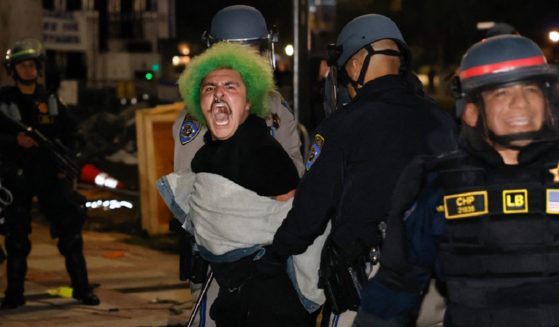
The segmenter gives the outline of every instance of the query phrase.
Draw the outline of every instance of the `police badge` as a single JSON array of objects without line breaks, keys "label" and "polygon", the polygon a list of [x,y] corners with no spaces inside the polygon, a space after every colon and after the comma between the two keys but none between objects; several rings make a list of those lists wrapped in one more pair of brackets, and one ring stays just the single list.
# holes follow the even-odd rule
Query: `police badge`
[{"label": "police badge", "polygon": [[180,127],[179,136],[181,144],[184,145],[190,142],[196,138],[200,131],[200,126],[198,122],[196,122],[191,115],[187,113]]},{"label": "police badge", "polygon": [[314,142],[311,147],[310,153],[307,161],[305,165],[307,171],[309,170],[317,159],[321,152],[321,149],[325,141],[324,137],[319,134],[316,134],[315,137]]}]

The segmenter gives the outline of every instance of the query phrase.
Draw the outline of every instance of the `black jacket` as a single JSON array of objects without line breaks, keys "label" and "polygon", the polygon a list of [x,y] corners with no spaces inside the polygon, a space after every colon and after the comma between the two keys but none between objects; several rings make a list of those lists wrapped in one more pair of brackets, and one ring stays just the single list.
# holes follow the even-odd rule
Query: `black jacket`
[{"label": "black jacket", "polygon": [[262,196],[274,196],[284,194],[296,188],[299,178],[295,167],[289,156],[275,139],[271,136],[264,120],[251,114],[231,138],[224,141],[212,140],[209,130],[205,136],[205,144],[196,154],[191,163],[192,171],[196,173],[204,172],[217,174],[227,178],[235,183],[253,191]]},{"label": "black jacket", "polygon": [[272,247],[273,251],[283,256],[301,253],[321,234],[330,219],[334,218],[332,239],[348,256],[359,255],[368,247],[379,243],[378,223],[387,217],[389,200],[396,181],[402,170],[416,155],[439,153],[455,148],[455,127],[452,118],[438,109],[432,102],[413,93],[399,75],[389,75],[370,81],[360,89],[354,99],[347,106],[328,117],[316,130],[323,140],[320,150],[318,156],[299,184],[292,209],[276,233]]}]

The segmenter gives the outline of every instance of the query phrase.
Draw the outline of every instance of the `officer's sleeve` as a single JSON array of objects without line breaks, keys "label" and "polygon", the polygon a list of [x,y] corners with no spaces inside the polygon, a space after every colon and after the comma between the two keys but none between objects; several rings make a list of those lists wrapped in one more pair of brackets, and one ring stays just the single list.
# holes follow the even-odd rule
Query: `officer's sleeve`
[{"label": "officer's sleeve", "polygon": [[11,124],[7,122],[4,118],[0,116],[0,151],[4,151],[12,148],[17,147],[17,133]]},{"label": "officer's sleeve", "polygon": [[[402,326],[418,312],[424,290],[429,282],[436,258],[436,247],[435,238],[442,232],[443,220],[441,215],[436,209],[443,193],[433,185],[434,176],[429,174],[426,183],[412,204],[405,207],[407,201],[399,196],[412,194],[417,185],[417,181],[411,181],[401,178],[396,189],[389,218],[386,237],[381,256],[381,266],[378,273],[365,286],[362,293],[362,301],[358,320],[369,321],[376,319],[386,322],[378,326]],[[401,177],[409,176],[409,166]],[[401,208],[393,208],[400,204]]]},{"label": "officer's sleeve", "polygon": [[[7,118],[3,117],[3,115],[0,115],[0,151],[6,151],[9,149],[17,147],[17,137],[18,131],[14,129],[13,124],[7,121]],[[9,103],[8,98],[6,88],[0,88],[0,105]]]},{"label": "officer's sleeve", "polygon": [[324,142],[320,148],[320,152],[312,165],[302,178],[297,188],[292,209],[277,231],[272,246],[272,250],[285,257],[292,255],[303,253],[316,238],[323,233],[328,222],[335,213],[335,207],[339,200],[341,186],[345,148],[342,142],[344,138],[340,135],[331,135],[326,132],[323,136]]},{"label": "officer's sleeve", "polygon": [[172,131],[174,142],[173,164],[174,172],[191,171],[191,163],[196,153],[204,144],[204,134],[208,131],[206,127],[199,124],[195,125],[200,129],[196,133],[181,141],[181,130],[187,114],[186,109],[180,112],[172,127]]},{"label": "officer's sleeve", "polygon": [[298,123],[294,116],[289,109],[279,94],[272,93],[270,96],[270,108],[272,114],[277,114],[280,120],[280,126],[275,132],[275,138],[280,143],[291,159],[298,171],[299,177],[303,175],[305,169],[301,152],[301,142],[299,136],[297,127]]}]

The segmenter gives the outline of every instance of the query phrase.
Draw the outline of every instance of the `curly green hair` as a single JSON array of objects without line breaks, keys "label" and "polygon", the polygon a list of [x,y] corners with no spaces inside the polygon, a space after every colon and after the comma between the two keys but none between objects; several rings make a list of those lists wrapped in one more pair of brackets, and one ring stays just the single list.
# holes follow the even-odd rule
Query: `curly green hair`
[{"label": "curly green hair", "polygon": [[239,44],[222,42],[213,46],[202,54],[192,60],[180,77],[178,82],[179,86],[179,90],[189,113],[198,121],[205,124],[205,120],[200,105],[200,88],[202,80],[210,73],[219,69],[231,69],[237,71],[240,75],[245,85],[247,92],[247,101],[251,104],[250,109],[251,113],[263,118],[268,115],[268,106],[267,95],[275,88],[272,70],[270,66],[263,57],[251,48]]}]

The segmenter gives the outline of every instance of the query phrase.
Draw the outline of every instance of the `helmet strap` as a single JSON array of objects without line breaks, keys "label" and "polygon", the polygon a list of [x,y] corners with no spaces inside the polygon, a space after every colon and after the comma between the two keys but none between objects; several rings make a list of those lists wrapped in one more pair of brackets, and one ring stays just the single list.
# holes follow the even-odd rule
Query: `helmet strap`
[{"label": "helmet strap", "polygon": [[394,50],[390,49],[378,50],[374,50],[370,43],[363,48],[367,50],[366,56],[364,60],[357,80],[352,79],[346,74],[344,68],[344,74],[345,72],[348,81],[356,91],[359,86],[363,86],[365,83],[365,77],[369,66],[370,60],[373,55],[380,54],[390,56],[400,57],[402,56],[401,52]]},{"label": "helmet strap", "polygon": [[498,135],[496,134],[488,128],[484,104],[480,96],[476,102],[480,109],[480,118],[478,121],[476,128],[479,131],[484,135],[492,142],[506,148],[514,150],[521,150],[525,146],[518,146],[513,144],[514,142],[519,141],[535,141],[541,139],[543,134],[545,133],[543,128],[537,131],[523,132],[519,133],[515,133],[504,135]]}]

